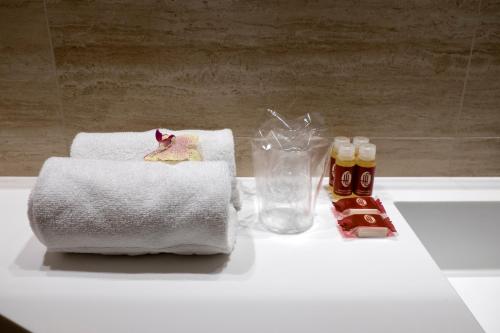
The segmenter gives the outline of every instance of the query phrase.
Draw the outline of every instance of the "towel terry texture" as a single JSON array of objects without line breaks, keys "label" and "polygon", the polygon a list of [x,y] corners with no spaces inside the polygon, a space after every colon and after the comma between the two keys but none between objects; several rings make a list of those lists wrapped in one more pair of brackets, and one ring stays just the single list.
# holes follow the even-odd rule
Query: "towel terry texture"
[{"label": "towel terry texture", "polygon": [[[144,132],[125,132],[103,133],[80,133],[74,138],[71,148],[70,156],[74,158],[118,160],[143,160],[144,156],[157,148],[158,144],[155,138],[155,130],[151,130]],[[231,201],[237,210],[241,210],[241,203],[237,184],[236,173],[236,167],[234,151],[234,141],[232,131],[229,129],[211,131],[205,130],[188,130],[174,131],[166,129],[159,129],[163,133],[173,133],[174,135],[193,134],[199,136],[199,149],[202,155],[203,161],[225,161],[228,165],[231,176]]]},{"label": "towel terry texture", "polygon": [[28,214],[31,226],[35,234],[48,249],[53,251],[132,255],[167,252],[181,254],[201,254],[230,253],[234,245],[237,219],[235,209],[230,202],[231,178],[227,163],[221,161],[203,162],[185,162],[175,165],[138,161],[116,161],[51,157],[44,163],[28,203]]}]

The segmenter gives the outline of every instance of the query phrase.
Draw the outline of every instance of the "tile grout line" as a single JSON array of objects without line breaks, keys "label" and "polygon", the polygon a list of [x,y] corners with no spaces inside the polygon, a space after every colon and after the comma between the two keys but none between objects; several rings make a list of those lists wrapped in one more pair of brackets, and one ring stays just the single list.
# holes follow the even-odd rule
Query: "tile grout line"
[{"label": "tile grout line", "polygon": [[[456,117],[455,115],[454,128],[454,135],[455,139],[458,136],[459,124],[463,112],[463,108],[468,79],[469,79],[470,70],[472,59],[473,52],[475,44],[476,36],[479,23],[477,23],[474,29],[471,41],[465,76],[461,94],[460,99],[459,107]],[[481,6],[481,0],[479,0],[478,9],[478,13],[480,16],[481,10],[480,12]]]},{"label": "tile grout line", "polygon": [[480,23],[480,16],[481,12],[482,0],[479,0],[478,5],[477,13],[479,22],[475,24],[470,45],[469,52],[464,80],[460,97],[459,108],[455,116],[454,121],[454,127],[453,131],[454,139],[451,143],[450,148],[448,154],[448,170],[452,172],[452,156],[455,151],[457,143],[459,131],[459,125],[462,118],[465,96],[467,85],[469,78],[472,59],[476,38],[478,27]]},{"label": "tile grout line", "polygon": [[57,70],[55,58],[55,53],[52,40],[52,37],[49,25],[48,14],[46,0],[43,0],[44,12],[47,34],[48,38],[52,64],[53,70],[53,74],[55,77],[58,99],[58,104],[60,120],[60,124],[61,130],[59,134],[64,143],[66,139],[65,133],[66,135],[66,122],[65,115],[62,102],[62,95],[60,86],[59,77]]}]

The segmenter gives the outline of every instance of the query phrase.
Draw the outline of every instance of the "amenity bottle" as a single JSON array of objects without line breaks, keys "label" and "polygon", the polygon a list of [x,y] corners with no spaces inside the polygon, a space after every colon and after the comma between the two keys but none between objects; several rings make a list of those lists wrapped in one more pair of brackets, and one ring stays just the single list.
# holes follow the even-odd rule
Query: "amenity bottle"
[{"label": "amenity bottle", "polygon": [[343,144],[339,146],[336,158],[335,165],[335,175],[334,184],[333,199],[336,200],[343,198],[352,196],[352,188],[353,174],[355,163],[355,149],[353,144]]},{"label": "amenity bottle", "polygon": [[335,163],[338,150],[339,146],[342,144],[349,144],[351,140],[347,137],[342,136],[338,136],[334,138],[333,146],[331,150],[330,160],[329,171],[329,191],[333,193],[334,182],[335,176]]},{"label": "amenity bottle", "polygon": [[354,137],[353,138],[353,144],[355,148],[355,155],[357,158],[359,151],[359,149],[362,144],[366,144],[369,143],[369,138],[362,136],[356,136]]},{"label": "amenity bottle", "polygon": [[360,145],[354,173],[354,180],[353,184],[354,188],[354,194],[358,196],[371,196],[372,194],[375,174],[376,162],[376,145],[368,143]]}]

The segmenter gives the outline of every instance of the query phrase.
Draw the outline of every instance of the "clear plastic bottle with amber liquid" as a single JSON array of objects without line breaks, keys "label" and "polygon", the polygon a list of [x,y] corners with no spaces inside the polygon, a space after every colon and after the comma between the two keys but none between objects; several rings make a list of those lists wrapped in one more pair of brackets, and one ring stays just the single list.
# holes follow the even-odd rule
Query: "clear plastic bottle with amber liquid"
[{"label": "clear plastic bottle with amber liquid", "polygon": [[372,194],[375,174],[376,162],[376,145],[368,143],[359,146],[359,150],[358,155],[356,160],[355,173],[354,171],[355,178],[353,183],[354,189],[354,194],[358,196],[371,196]]},{"label": "clear plastic bottle with amber liquid", "polygon": [[355,163],[355,149],[353,144],[341,144],[338,149],[335,162],[335,170],[334,181],[333,198],[335,201],[342,198],[351,197],[353,192],[353,188],[352,184],[353,180],[353,174]]},{"label": "clear plastic bottle with amber liquid", "polygon": [[369,138],[361,136],[354,136],[352,142],[355,148],[355,155],[357,159],[359,153],[359,149],[361,145],[369,143]]},{"label": "clear plastic bottle with amber liquid", "polygon": [[333,146],[331,150],[330,158],[329,173],[329,190],[332,194],[333,192],[334,183],[335,175],[335,166],[337,153],[340,146],[340,145],[345,144],[349,144],[351,140],[347,137],[342,136],[338,136],[334,138]]}]

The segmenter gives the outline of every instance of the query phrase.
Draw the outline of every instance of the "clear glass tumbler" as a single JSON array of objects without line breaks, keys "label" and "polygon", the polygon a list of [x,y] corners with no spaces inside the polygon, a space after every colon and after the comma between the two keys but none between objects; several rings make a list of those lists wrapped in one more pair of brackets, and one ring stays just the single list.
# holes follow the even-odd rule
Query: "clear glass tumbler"
[{"label": "clear glass tumbler", "polygon": [[312,227],[316,197],[321,185],[329,144],[328,140],[319,137],[312,140],[312,144],[305,150],[288,149],[284,150],[279,147],[267,145],[264,139],[256,138],[252,140],[252,153],[260,222],[268,229],[277,233],[290,234],[302,232]]}]

